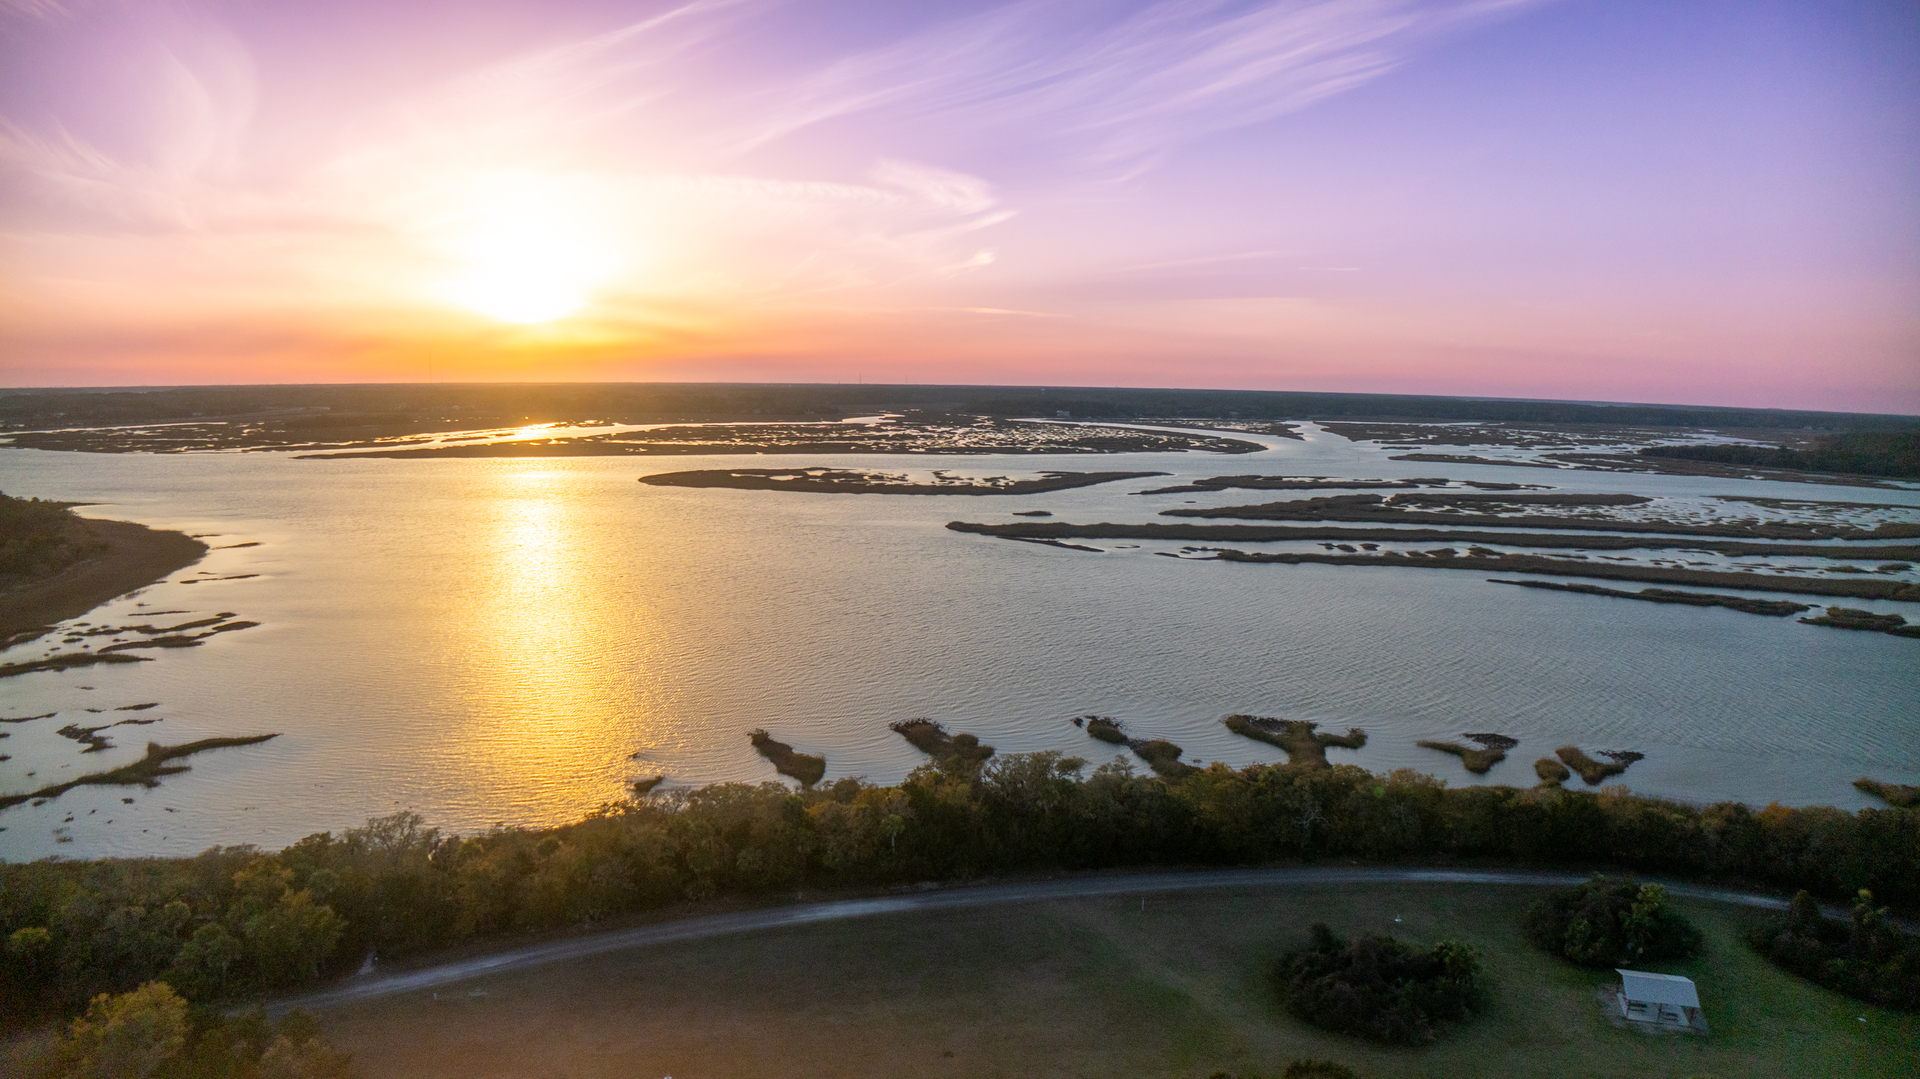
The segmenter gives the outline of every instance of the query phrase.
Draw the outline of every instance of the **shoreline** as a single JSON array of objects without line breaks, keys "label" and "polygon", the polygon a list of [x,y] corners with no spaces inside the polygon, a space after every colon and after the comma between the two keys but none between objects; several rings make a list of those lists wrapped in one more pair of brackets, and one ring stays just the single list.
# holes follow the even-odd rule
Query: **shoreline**
[{"label": "shoreline", "polygon": [[209,550],[208,545],[181,532],[152,529],[132,522],[80,518],[85,527],[108,546],[105,553],[64,568],[53,576],[0,591],[0,642],[18,644],[10,638],[78,616],[112,599],[157,582],[179,570],[197,563]]}]

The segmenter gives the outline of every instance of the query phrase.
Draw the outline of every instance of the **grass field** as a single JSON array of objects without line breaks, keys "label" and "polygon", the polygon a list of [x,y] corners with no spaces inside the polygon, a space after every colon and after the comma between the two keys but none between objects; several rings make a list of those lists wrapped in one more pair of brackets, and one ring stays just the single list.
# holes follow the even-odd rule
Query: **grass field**
[{"label": "grass field", "polygon": [[[1217,1071],[1276,1076],[1292,1058],[1333,1058],[1365,1077],[1909,1077],[1920,1074],[1920,1017],[1877,1010],[1784,975],[1753,955],[1737,938],[1743,911],[1704,902],[1677,901],[1708,937],[1704,957],[1653,968],[1695,978],[1713,1035],[1644,1034],[1608,1024],[1595,991],[1615,975],[1573,967],[1533,951],[1518,937],[1517,918],[1540,889],[1457,885],[1373,885],[1149,896],[1077,900],[868,918],[672,945],[558,964],[325,1013],[329,1040],[354,1054],[365,1076],[536,1079],[917,1076],[1206,1077]],[[1317,1031],[1279,1011],[1265,983],[1267,968],[1317,919],[1344,935],[1373,930],[1424,943],[1451,936],[1479,947],[1495,985],[1491,1012],[1424,1049],[1387,1048]]]}]

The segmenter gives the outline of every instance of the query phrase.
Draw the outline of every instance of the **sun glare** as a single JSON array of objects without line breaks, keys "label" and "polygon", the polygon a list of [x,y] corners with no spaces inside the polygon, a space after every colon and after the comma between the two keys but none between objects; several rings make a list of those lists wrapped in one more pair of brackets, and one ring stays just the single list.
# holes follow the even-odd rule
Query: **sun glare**
[{"label": "sun glare", "polygon": [[461,307],[500,321],[528,325],[553,321],[575,314],[587,305],[593,289],[608,277],[618,263],[611,251],[574,223],[557,216],[519,213],[490,220],[465,234],[453,246],[465,270],[445,286],[445,295]]}]

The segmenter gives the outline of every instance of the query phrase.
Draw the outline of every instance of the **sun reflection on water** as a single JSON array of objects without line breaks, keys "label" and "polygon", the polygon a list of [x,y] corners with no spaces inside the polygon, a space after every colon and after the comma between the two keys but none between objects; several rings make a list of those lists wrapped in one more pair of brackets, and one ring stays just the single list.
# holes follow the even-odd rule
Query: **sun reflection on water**
[{"label": "sun reflection on water", "polygon": [[606,587],[601,539],[573,477],[557,472],[509,466],[497,471],[484,534],[473,537],[478,590],[464,606],[473,621],[466,670],[459,683],[467,696],[469,771],[475,788],[488,790],[515,806],[574,815],[622,793],[638,724],[645,725],[645,685],[654,680],[646,607]]}]

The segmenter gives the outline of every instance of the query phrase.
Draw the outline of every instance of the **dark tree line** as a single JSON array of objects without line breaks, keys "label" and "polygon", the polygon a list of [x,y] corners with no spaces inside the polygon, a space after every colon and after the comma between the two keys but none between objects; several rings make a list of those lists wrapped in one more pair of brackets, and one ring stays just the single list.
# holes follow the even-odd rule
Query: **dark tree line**
[{"label": "dark tree line", "polygon": [[1920,478],[1920,433],[1857,432],[1820,437],[1810,446],[1800,449],[1732,444],[1651,447],[1638,451],[1643,456],[1711,462],[1735,465],[1904,478]]},{"label": "dark tree line", "polygon": [[236,998],[309,983],[357,965],[370,950],[391,958],[512,933],[586,923],[690,899],[791,891],[798,887],[863,887],[1044,869],[1248,863],[1328,857],[1482,859],[1521,864],[1615,866],[1679,876],[1734,878],[1842,897],[1866,888],[1902,909],[1920,904],[1920,815],[1913,809],[1750,808],[1730,803],[1701,808],[1624,793],[1481,787],[1453,788],[1412,770],[1381,777],[1355,767],[1212,766],[1175,781],[1139,775],[1120,762],[1081,777],[1082,761],[1046,753],[995,758],[981,767],[921,768],[896,787],[846,779],[806,793],[774,783],[666,791],[606,807],[580,822],[548,829],[502,829],[471,837],[444,835],[407,813],[340,834],[315,834],[279,852],[220,847],[193,858],[0,864],[0,984],[6,1020],[79,1011],[93,995],[163,979],[193,1001]]},{"label": "dark tree line", "polygon": [[[1739,428],[1912,431],[1920,422],[1906,416],[1645,404],[1610,404],[1401,395],[1170,388],[799,384],[566,383],[517,384],[200,386],[104,390],[0,390],[0,429],[71,427],[233,418],[305,429],[347,426],[394,425],[455,415],[478,422],[607,419],[668,422],[705,420],[838,418],[883,411],[978,414],[1012,417],[1050,416],[1065,410],[1077,418],[1115,420],[1171,417],[1265,419],[1383,419]],[[290,416],[295,411],[320,409],[326,413]]]}]

